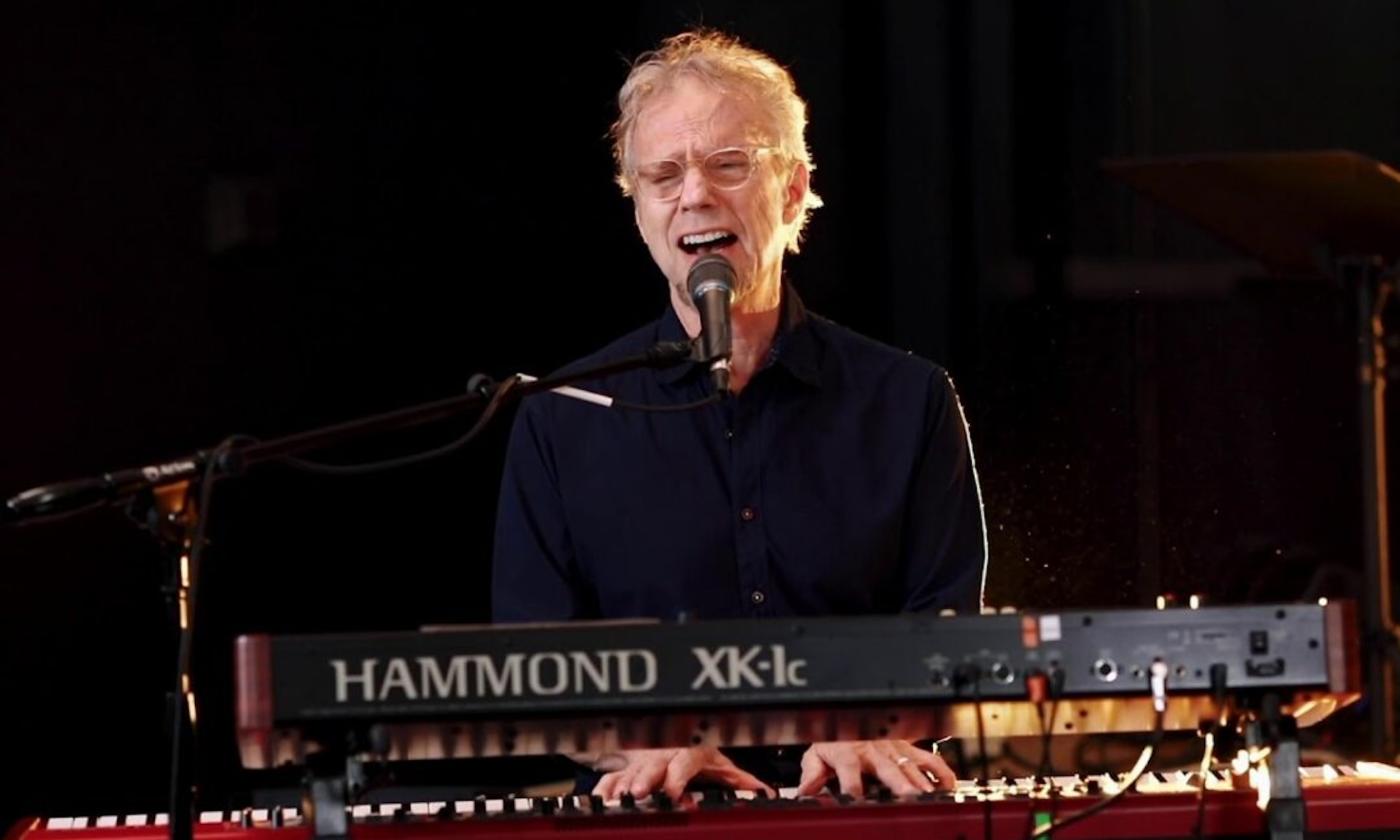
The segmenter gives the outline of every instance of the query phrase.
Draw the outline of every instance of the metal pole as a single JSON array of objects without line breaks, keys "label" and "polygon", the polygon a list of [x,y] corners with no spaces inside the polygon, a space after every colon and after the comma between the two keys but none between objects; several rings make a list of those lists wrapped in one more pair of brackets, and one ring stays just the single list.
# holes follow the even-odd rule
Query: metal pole
[{"label": "metal pole", "polygon": [[1344,260],[1341,272],[1353,281],[1357,297],[1360,400],[1364,525],[1364,581],[1368,590],[1363,599],[1364,645],[1367,662],[1368,698],[1370,702],[1371,748],[1377,758],[1390,761],[1395,751],[1394,665],[1387,650],[1394,642],[1392,625],[1385,431],[1385,398],[1387,366],[1383,314],[1394,286],[1391,281],[1381,279],[1380,264],[1374,260]]}]

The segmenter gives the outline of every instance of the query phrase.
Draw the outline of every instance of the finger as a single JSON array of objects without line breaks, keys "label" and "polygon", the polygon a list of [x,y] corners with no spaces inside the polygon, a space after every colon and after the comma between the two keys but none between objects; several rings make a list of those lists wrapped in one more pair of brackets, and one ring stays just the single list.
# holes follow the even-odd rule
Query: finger
[{"label": "finger", "polygon": [[935,783],[930,780],[922,766],[914,759],[906,755],[900,754],[893,759],[895,764],[901,771],[909,782],[915,787],[918,792],[932,792],[935,788]]},{"label": "finger", "polygon": [[830,779],[832,774],[828,766],[818,755],[815,748],[809,748],[801,759],[801,766],[802,774],[796,790],[796,796],[812,796],[820,792],[824,784]]},{"label": "finger", "polygon": [[762,790],[771,797],[778,797],[777,791],[754,775],[736,766],[732,765],[722,770],[709,774],[733,788],[739,790]]},{"label": "finger", "polygon": [[[944,759],[935,751],[927,751],[904,741],[892,741],[896,754],[910,758],[925,781],[929,780],[929,774],[933,775],[933,783],[940,787],[951,789],[956,789],[956,776]],[[906,770],[910,769],[911,764],[902,764]]]},{"label": "finger", "polygon": [[920,791],[920,787],[915,786],[903,768],[882,749],[873,747],[865,752],[867,765],[866,770],[872,773],[894,794],[902,796],[914,794]]},{"label": "finger", "polygon": [[666,794],[674,800],[678,800],[682,795],[686,786],[695,775],[700,771],[700,764],[694,751],[690,750],[681,750],[665,767],[662,789]]},{"label": "finger", "polygon": [[636,771],[628,788],[633,795],[639,798],[649,795],[659,787],[665,778],[669,761],[660,757],[649,756],[637,764]]},{"label": "finger", "polygon": [[935,788],[935,784],[926,774],[925,760],[934,756],[902,741],[891,742],[893,750],[893,760],[896,766],[900,768],[907,778],[920,792],[932,792]]},{"label": "finger", "polygon": [[836,774],[841,792],[852,797],[862,798],[864,794],[864,787],[861,762],[853,749],[847,747],[824,751],[820,754],[821,758]]},{"label": "finger", "polygon": [[939,787],[951,790],[956,789],[957,783],[956,775],[947,763],[940,755],[915,749],[913,757],[915,761],[920,768],[933,774]]},{"label": "finger", "polygon": [[606,801],[618,798],[616,792],[620,780],[627,774],[627,770],[620,770],[603,775],[593,789],[592,794],[599,796]]}]

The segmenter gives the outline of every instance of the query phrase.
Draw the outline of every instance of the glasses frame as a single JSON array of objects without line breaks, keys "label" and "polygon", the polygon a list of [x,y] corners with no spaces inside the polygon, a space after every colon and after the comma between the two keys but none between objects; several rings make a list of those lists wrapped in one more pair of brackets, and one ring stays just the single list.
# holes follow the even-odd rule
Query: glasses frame
[{"label": "glasses frame", "polygon": [[[642,198],[663,203],[677,200],[685,188],[685,175],[692,166],[697,166],[708,185],[718,190],[731,191],[741,189],[749,184],[763,157],[781,151],[780,147],[769,145],[736,145],[713,150],[699,159],[688,157],[684,160],[673,158],[658,159],[632,169],[631,176],[634,191]],[[749,160],[749,168],[742,181],[731,185],[716,183],[710,176],[707,164],[715,155],[743,151]],[[642,169],[668,163],[675,164],[681,168],[682,175],[673,194],[659,196],[647,188],[641,174]]]}]

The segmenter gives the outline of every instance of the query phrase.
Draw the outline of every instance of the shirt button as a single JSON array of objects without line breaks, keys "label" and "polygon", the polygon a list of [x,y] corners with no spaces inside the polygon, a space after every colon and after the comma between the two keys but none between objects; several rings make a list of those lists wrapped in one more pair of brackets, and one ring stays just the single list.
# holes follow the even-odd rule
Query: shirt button
[{"label": "shirt button", "polygon": [[762,605],[766,600],[766,594],[760,590],[754,590],[750,595],[751,602],[756,605]]},{"label": "shirt button", "polygon": [[729,440],[733,439],[735,435],[733,429],[726,428],[724,434],[725,438]]},{"label": "shirt button", "polygon": [[757,512],[754,508],[746,506],[740,510],[740,517],[743,522],[751,522],[755,520],[757,516]]}]

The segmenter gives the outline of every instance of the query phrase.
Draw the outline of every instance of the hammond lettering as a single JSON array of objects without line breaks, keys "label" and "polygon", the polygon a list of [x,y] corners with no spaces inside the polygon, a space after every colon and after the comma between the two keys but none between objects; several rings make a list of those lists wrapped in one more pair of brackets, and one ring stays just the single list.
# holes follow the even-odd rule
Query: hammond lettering
[{"label": "hammond lettering", "polygon": [[475,654],[448,657],[368,658],[357,660],[333,659],[329,661],[335,679],[335,703],[357,703],[419,701],[476,698],[537,697],[589,694],[631,694],[652,691],[657,681],[657,659],[651,651],[635,649],[622,650],[513,653],[502,656]]}]

